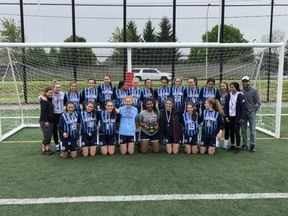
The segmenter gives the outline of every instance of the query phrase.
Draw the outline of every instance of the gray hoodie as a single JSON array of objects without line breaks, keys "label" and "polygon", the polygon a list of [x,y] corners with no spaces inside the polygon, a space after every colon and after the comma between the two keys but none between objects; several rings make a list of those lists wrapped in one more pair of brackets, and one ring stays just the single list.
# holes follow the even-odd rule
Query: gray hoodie
[{"label": "gray hoodie", "polygon": [[258,90],[254,87],[252,86],[247,87],[249,88],[242,88],[241,91],[244,95],[246,103],[246,112],[249,113],[255,112],[260,108],[261,104],[261,102]]}]

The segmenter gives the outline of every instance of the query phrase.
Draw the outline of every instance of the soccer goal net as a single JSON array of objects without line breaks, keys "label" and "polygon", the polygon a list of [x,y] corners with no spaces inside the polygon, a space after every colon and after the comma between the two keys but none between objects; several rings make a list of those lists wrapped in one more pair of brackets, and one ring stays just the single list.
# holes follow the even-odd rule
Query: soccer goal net
[{"label": "soccer goal net", "polygon": [[[251,82],[259,91],[262,102],[261,108],[257,114],[257,129],[272,136],[279,138],[280,132],[284,50],[284,44],[229,44],[207,43],[67,43],[7,44],[0,43],[0,75],[1,79],[0,92],[0,141],[6,138],[24,127],[38,127],[38,122],[40,110],[38,96],[43,94],[44,87],[50,86],[53,80],[60,81],[63,92],[69,91],[69,82],[77,80],[79,92],[86,87],[88,78],[93,78],[97,80],[96,87],[101,83],[105,74],[110,74],[113,84],[117,87],[119,81],[125,79],[125,72],[135,69],[142,69],[143,81],[147,77],[153,79],[153,87],[156,88],[160,86],[159,76],[163,73],[171,73],[172,77],[181,76],[184,81],[183,85],[187,86],[187,79],[191,76],[198,77],[198,87],[205,87],[207,78],[215,78],[217,88],[222,79],[229,83],[233,81],[241,82],[241,77],[246,75],[250,77]],[[142,81],[140,88],[144,86]]]}]

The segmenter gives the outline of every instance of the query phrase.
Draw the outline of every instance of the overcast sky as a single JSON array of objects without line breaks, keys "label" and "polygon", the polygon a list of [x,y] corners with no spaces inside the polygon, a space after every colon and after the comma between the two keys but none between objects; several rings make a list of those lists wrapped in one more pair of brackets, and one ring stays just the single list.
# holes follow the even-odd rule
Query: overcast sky
[{"label": "overcast sky", "polygon": [[[76,34],[85,38],[89,42],[107,42],[111,36],[112,33],[117,26],[122,27],[123,8],[120,5],[124,2],[121,0],[75,0],[75,4],[98,4],[98,6],[76,6]],[[25,33],[27,38],[27,42],[62,42],[72,34],[71,10],[71,6],[55,6],[39,5],[24,5]],[[201,35],[205,33],[206,29],[206,14],[208,9],[208,28],[209,30],[219,22],[219,0],[177,0],[177,13],[176,34],[179,42],[201,42]],[[225,24],[231,24],[239,29],[244,34],[244,38],[251,42],[255,39],[256,43],[261,41],[261,36],[269,33],[271,6],[243,7],[234,5],[266,4],[270,4],[272,0],[226,0],[225,20]],[[173,0],[127,0],[127,19],[136,21],[138,29],[138,34],[142,34],[145,23],[150,19],[155,27],[156,31],[159,30],[158,25],[162,17],[166,16],[172,20],[172,4]],[[286,40],[288,35],[288,0],[275,0],[273,30],[277,29],[286,33]],[[12,18],[20,22],[19,10],[19,6],[15,5],[5,5],[2,3],[19,3],[19,0],[0,0],[0,18]],[[72,0],[22,0],[26,3],[65,3],[70,4]],[[286,6],[277,6],[277,4],[286,4]],[[117,4],[113,6],[104,6],[102,5]],[[141,7],[138,5],[149,5]],[[212,5],[208,8],[208,3]],[[192,6],[183,6],[184,4]],[[156,7],[149,7],[152,5]]]}]

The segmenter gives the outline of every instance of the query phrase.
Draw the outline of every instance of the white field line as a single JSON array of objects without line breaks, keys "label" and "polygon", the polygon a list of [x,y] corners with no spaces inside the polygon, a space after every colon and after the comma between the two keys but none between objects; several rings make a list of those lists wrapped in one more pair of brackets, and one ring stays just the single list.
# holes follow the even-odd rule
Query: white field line
[{"label": "white field line", "polygon": [[91,196],[69,197],[64,197],[38,198],[16,199],[0,199],[0,205],[22,205],[41,204],[62,203],[97,202],[121,202],[144,201],[163,201],[186,200],[228,200],[251,199],[288,199],[288,193],[240,193],[238,194],[178,194],[156,195],[142,195],[120,196]]}]

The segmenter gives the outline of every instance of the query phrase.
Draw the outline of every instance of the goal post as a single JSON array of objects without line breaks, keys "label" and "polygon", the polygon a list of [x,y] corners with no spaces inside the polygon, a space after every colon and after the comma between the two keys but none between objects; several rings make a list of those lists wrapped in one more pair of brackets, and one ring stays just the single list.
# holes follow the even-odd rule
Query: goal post
[{"label": "goal post", "polygon": [[[262,105],[257,114],[257,129],[276,138],[280,138],[284,59],[285,43],[236,43],[224,44],[218,43],[185,43],[179,42],[175,43],[0,43],[0,76],[2,82],[0,86],[0,141],[17,131],[25,127],[39,127],[40,108],[38,96],[43,94],[44,88],[51,85],[52,80],[60,80],[63,92],[68,91],[70,82],[77,78],[78,91],[82,91],[86,86],[88,78],[94,78],[97,82],[97,86],[101,83],[105,74],[110,74],[113,84],[117,87],[119,81],[123,79],[123,64],[127,63],[126,67],[128,72],[136,68],[155,69],[164,73],[170,73],[174,76],[182,76],[184,81],[183,85],[188,86],[187,80],[191,76],[197,77],[199,87],[205,86],[207,78],[214,78],[218,88],[221,78],[229,83],[233,81],[241,82],[241,77],[245,75],[249,76],[252,84],[258,89],[262,100]],[[160,86],[159,78],[155,79],[152,69],[147,76],[153,80],[154,89]],[[145,86],[142,82],[140,87]]]}]

